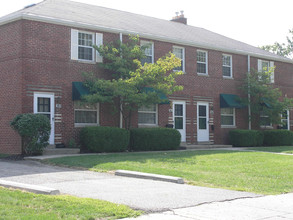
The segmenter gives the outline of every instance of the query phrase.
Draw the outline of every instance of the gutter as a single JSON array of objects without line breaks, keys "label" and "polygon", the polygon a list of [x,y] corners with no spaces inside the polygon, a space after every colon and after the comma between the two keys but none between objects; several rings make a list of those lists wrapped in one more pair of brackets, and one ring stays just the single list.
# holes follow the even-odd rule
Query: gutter
[{"label": "gutter", "polygon": [[5,18],[0,19],[0,26],[9,23],[23,19],[28,20],[44,22],[54,24],[68,26],[78,28],[87,29],[91,29],[99,31],[128,35],[138,35],[142,38],[146,38],[152,40],[157,40],[177,44],[188,46],[196,47],[224,52],[228,53],[232,53],[246,56],[248,55],[259,58],[288,63],[292,63],[293,65],[293,60],[287,58],[267,56],[262,54],[249,52],[241,50],[233,49],[229,49],[209,44],[205,44],[197,42],[192,42],[174,38],[170,38],[166,36],[155,35],[146,33],[140,33],[133,31],[125,30],[117,28],[112,28],[104,26],[98,25],[89,24],[89,23],[78,22],[71,20],[62,19],[58,19],[51,17],[37,15],[29,13],[22,13],[24,14],[19,14],[3,17]]}]

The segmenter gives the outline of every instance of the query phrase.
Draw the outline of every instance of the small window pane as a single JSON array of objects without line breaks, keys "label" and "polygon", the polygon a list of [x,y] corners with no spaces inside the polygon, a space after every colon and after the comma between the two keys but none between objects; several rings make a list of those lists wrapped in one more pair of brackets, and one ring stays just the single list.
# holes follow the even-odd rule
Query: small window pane
[{"label": "small window pane", "polygon": [[222,71],[223,69],[223,76],[231,77],[231,68],[226,66],[223,66]]},{"label": "small window pane", "polygon": [[91,48],[82,47],[78,47],[78,59],[87,60],[93,60],[93,49]]},{"label": "small window pane", "polygon": [[206,106],[204,106],[200,105],[199,108],[199,116],[205,117],[206,115]]},{"label": "small window pane", "polygon": [[199,118],[199,129],[206,129],[207,127],[207,123],[206,118]]},{"label": "small window pane", "polygon": [[181,104],[175,104],[175,116],[183,116],[183,105]]},{"label": "small window pane", "polygon": [[232,109],[234,108],[221,108],[221,114],[229,114],[233,115],[234,110]]},{"label": "small window pane", "polygon": [[183,117],[175,117],[175,129],[183,129]]},{"label": "small window pane", "polygon": [[138,123],[141,124],[156,124],[156,113],[140,113],[139,111],[138,116]]},{"label": "small window pane", "polygon": [[234,124],[233,120],[233,116],[221,116],[221,125],[229,125],[233,126]]},{"label": "small window pane", "polygon": [[97,123],[97,111],[88,111],[76,110],[75,113],[75,123],[84,123],[88,124],[93,123]]},{"label": "small window pane", "polygon": [[206,61],[206,52],[201,51],[197,51],[197,60],[198,62],[202,62],[205,63]]},{"label": "small window pane", "polygon": [[141,106],[139,109],[139,111],[151,111],[155,112],[156,110],[156,106],[154,103],[153,105],[145,106]]},{"label": "small window pane", "polygon": [[207,74],[206,73],[206,64],[202,63],[197,63],[197,73]]},{"label": "small window pane", "polygon": [[38,112],[50,112],[50,98],[40,98],[39,96],[38,101]]}]

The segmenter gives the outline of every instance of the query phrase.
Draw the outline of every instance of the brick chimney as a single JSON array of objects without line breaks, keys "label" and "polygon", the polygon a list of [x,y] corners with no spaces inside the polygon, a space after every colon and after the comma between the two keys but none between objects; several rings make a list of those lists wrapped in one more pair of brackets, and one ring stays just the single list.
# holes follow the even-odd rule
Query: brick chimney
[{"label": "brick chimney", "polygon": [[187,18],[184,17],[184,11],[180,11],[180,15],[179,12],[174,13],[176,14],[175,18],[174,16],[171,21],[185,24],[186,26],[187,22]]}]

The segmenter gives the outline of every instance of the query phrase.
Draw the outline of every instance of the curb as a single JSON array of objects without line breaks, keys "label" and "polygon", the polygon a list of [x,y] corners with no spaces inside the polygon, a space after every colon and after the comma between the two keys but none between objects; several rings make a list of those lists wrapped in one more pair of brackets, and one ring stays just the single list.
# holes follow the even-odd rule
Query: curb
[{"label": "curb", "polygon": [[156,180],[160,181],[171,182],[179,184],[184,184],[184,182],[182,178],[178,177],[169,176],[161,175],[146,173],[138,172],[134,171],[122,170],[116,170],[115,173],[116,176],[120,176],[136,178],[147,179]]},{"label": "curb", "polygon": [[10,181],[0,180],[0,186],[2,186],[7,188],[11,188],[23,190],[34,193],[39,194],[52,195],[56,195],[60,194],[60,191],[52,188],[40,186],[34,185],[26,184],[15,182]]}]

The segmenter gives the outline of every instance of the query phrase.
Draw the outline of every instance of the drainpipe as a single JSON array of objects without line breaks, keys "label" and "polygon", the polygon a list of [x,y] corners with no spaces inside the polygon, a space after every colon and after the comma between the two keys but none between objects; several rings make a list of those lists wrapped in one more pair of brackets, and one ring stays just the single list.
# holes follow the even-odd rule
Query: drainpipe
[{"label": "drainpipe", "polygon": [[[120,107],[120,128],[123,128],[123,120],[122,109],[123,107],[121,102]],[[120,42],[122,43],[123,37],[122,33],[119,34],[120,38]]]},{"label": "drainpipe", "polygon": [[[248,116],[249,120],[248,129],[251,130],[251,107],[250,100],[251,102],[250,87],[250,83],[248,80]],[[250,74],[250,55],[247,56],[248,62],[248,74]]]}]

